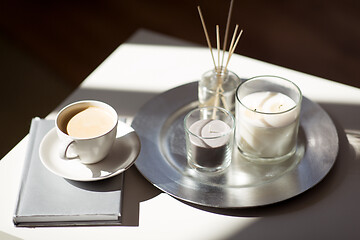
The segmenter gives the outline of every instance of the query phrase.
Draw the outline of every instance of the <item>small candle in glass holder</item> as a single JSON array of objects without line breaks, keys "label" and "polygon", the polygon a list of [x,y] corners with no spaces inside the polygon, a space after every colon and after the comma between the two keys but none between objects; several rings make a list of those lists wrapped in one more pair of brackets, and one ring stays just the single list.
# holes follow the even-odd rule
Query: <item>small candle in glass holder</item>
[{"label": "small candle in glass holder", "polygon": [[191,167],[203,172],[214,172],[221,171],[230,165],[233,146],[233,136],[235,123],[234,118],[230,112],[222,108],[212,107],[204,107],[192,111],[184,118],[184,125],[186,137],[187,157],[188,163]]},{"label": "small candle in glass holder", "polygon": [[237,124],[235,137],[237,146],[244,157],[252,161],[266,163],[277,162],[285,160],[292,156],[296,152],[297,137],[302,96],[300,89],[294,83],[282,78],[271,76],[263,76],[250,79],[239,86],[236,93],[236,124]]}]

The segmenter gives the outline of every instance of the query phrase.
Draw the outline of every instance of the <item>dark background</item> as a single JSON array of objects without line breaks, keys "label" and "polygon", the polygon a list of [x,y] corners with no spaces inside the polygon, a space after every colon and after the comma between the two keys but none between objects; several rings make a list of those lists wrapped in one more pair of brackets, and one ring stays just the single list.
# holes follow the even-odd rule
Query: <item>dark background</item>
[{"label": "dark background", "polygon": [[[196,6],[200,4],[210,35],[215,36],[215,25],[219,24],[223,37],[230,1],[226,0],[178,1],[152,0],[125,0],[121,1],[109,0],[67,0],[61,1],[51,0],[15,1],[3,0],[0,4],[0,57],[1,101],[3,105],[1,112],[0,130],[3,134],[0,147],[0,157],[7,153],[17,142],[27,134],[31,118],[36,116],[44,117],[74,89],[114,50],[139,28],[144,28],[207,46]],[[235,0],[231,23],[231,31],[237,23],[245,31],[235,52],[243,55],[321,77],[360,88],[360,1],[338,0],[323,1],[319,0],[286,1],[280,0]]]}]

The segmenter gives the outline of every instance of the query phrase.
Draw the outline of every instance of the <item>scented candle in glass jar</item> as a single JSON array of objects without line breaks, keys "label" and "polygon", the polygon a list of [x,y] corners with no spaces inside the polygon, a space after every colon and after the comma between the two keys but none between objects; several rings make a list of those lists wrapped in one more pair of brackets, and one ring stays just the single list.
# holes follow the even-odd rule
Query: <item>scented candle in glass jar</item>
[{"label": "scented candle in glass jar", "polygon": [[223,170],[228,167],[231,161],[233,145],[233,137],[235,126],[235,121],[233,115],[228,111],[222,108],[214,107],[204,107],[193,110],[187,114],[184,120],[184,125],[186,141],[187,156],[188,164],[193,168],[201,172],[217,172]]},{"label": "scented candle in glass jar", "polygon": [[282,161],[291,157],[296,152],[297,138],[302,97],[300,89],[291,81],[279,77],[271,76],[261,76],[247,80],[238,87],[236,94],[236,127],[235,140],[240,153],[247,159],[254,162],[271,163]]}]

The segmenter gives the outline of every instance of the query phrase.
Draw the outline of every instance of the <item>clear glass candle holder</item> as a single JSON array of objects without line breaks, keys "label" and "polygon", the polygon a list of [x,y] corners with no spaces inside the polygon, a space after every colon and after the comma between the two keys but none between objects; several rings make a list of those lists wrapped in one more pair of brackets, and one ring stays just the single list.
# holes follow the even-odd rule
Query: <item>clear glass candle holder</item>
[{"label": "clear glass candle holder", "polygon": [[202,76],[199,82],[198,89],[198,96],[200,107],[208,107],[206,106],[215,107],[220,107],[226,109],[234,114],[235,106],[235,93],[237,88],[241,82],[240,78],[233,72],[222,68],[218,72],[215,69],[205,72]]},{"label": "clear glass candle holder", "polygon": [[247,159],[254,162],[269,163],[276,163],[290,158],[296,152],[297,138],[302,97],[302,94],[299,88],[292,82],[286,79],[274,76],[258,76],[250,79],[241,84],[236,91],[236,129],[235,138],[236,144],[242,155]]},{"label": "clear glass candle holder", "polygon": [[188,113],[184,119],[184,123],[188,164],[193,168],[201,172],[217,172],[223,170],[229,166],[232,157],[235,120],[232,114],[225,109],[216,107],[202,107],[194,110]]}]

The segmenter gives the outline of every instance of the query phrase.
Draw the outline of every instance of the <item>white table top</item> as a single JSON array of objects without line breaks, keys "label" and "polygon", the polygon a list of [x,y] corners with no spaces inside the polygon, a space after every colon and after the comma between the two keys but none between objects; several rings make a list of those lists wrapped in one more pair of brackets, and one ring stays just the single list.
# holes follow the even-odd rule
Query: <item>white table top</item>
[{"label": "white table top", "polygon": [[[124,225],[117,227],[77,227],[55,228],[15,228],[12,220],[27,144],[27,136],[0,161],[0,239],[163,239],[324,239],[360,239],[360,225],[358,218],[360,211],[360,90],[355,88],[235,54],[231,60],[229,68],[243,78],[267,74],[281,76],[292,80],[301,88],[304,96],[320,104],[329,114],[337,127],[340,143],[339,154],[334,167],[324,180],[311,189],[300,195],[278,204],[250,209],[209,209],[184,203],[160,191],[142,177],[135,166],[126,171],[123,220]],[[202,73],[213,67],[208,48],[194,46],[176,39],[140,30],[126,43],[121,45],[90,75],[86,78],[79,88],[47,117],[52,119],[59,108],[73,101],[83,99],[97,99],[113,105],[120,115],[131,118],[145,102],[158,93],[186,83],[198,80]]]}]

